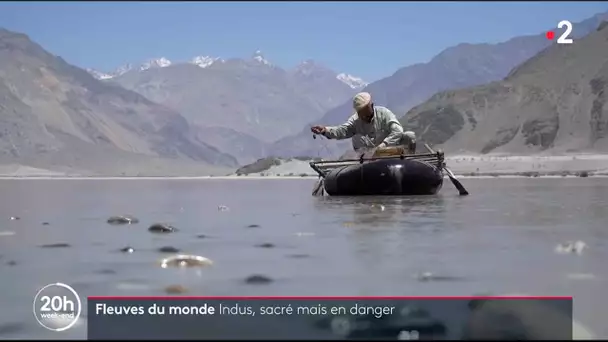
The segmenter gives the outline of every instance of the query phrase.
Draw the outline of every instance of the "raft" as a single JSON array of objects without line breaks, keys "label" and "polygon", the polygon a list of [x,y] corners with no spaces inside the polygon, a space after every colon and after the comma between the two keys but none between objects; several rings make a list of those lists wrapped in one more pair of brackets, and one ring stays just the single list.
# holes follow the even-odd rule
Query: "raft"
[{"label": "raft", "polygon": [[388,159],[368,162],[361,164],[342,166],[329,171],[324,180],[324,187],[328,195],[335,196],[387,195],[428,195],[435,194],[441,189],[443,182],[443,175],[440,169],[428,162],[409,159]]},{"label": "raft", "polygon": [[362,156],[358,159],[310,162],[311,168],[317,172],[321,178],[313,191],[313,195],[346,196],[371,196],[376,195],[380,196],[389,195],[403,196],[416,195],[435,195],[442,189],[445,170],[452,181],[462,195],[469,194],[446,167],[443,152],[436,152],[428,147],[431,153],[373,157],[366,159]]}]

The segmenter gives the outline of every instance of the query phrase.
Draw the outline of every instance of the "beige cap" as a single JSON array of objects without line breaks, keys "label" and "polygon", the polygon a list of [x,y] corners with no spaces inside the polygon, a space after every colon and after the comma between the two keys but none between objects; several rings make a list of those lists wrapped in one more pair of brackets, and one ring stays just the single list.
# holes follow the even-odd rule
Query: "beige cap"
[{"label": "beige cap", "polygon": [[371,96],[369,93],[365,92],[361,92],[356,95],[355,96],[353,100],[353,105],[354,109],[358,111],[367,105],[371,102]]}]

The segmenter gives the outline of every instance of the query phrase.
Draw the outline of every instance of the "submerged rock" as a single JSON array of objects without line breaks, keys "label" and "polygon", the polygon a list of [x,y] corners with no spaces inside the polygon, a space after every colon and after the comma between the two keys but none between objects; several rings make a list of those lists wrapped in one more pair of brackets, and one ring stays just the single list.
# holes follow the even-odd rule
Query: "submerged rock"
[{"label": "submerged rock", "polygon": [[11,216],[10,219],[11,221],[16,220],[20,220],[20,217],[15,216]]},{"label": "submerged rock", "polygon": [[296,259],[307,258],[311,256],[308,254],[291,254],[287,255],[288,258],[292,258]]},{"label": "submerged rock", "polygon": [[167,224],[154,224],[148,228],[148,231],[154,233],[172,233],[177,231],[177,228]]},{"label": "submerged rock", "polygon": [[583,251],[587,246],[588,245],[584,242],[579,240],[577,241],[570,241],[560,244],[558,244],[555,248],[555,252],[559,254],[575,254],[580,255],[584,252]]},{"label": "submerged rock", "polygon": [[255,245],[255,247],[262,248],[274,248],[275,246],[274,244],[270,243],[263,243]]},{"label": "submerged rock", "polygon": [[97,271],[94,273],[105,275],[113,275],[118,273],[114,270],[108,269],[102,269]]},{"label": "submerged rock", "polygon": [[129,253],[129,254],[134,252],[135,251],[134,248],[130,247],[131,246],[127,246],[120,249],[120,251],[124,253]]},{"label": "submerged rock", "polygon": [[371,208],[376,210],[383,211],[385,210],[385,206],[380,204],[373,204],[372,203]]},{"label": "submerged rock", "polygon": [[22,323],[9,322],[11,323],[4,323],[0,324],[0,336],[4,336],[12,334],[24,332],[25,330],[25,325]]},{"label": "submerged rock", "polygon": [[425,272],[416,276],[416,278],[420,281],[426,282],[427,281],[460,281],[464,279],[462,277],[445,275],[440,275],[434,274],[430,272]]},{"label": "submerged rock", "polygon": [[113,225],[134,224],[138,223],[139,221],[138,219],[130,216],[126,216],[120,215],[122,216],[114,216],[110,217],[107,221],[107,223]]},{"label": "submerged rock", "polygon": [[209,259],[201,256],[193,255],[175,255],[161,260],[160,263],[161,268],[176,267],[204,267],[213,265],[213,262]]},{"label": "submerged rock", "polygon": [[161,247],[157,250],[161,253],[179,253],[179,249],[176,248],[171,246],[164,246],[162,247]]},{"label": "submerged rock", "polygon": [[55,243],[53,244],[47,244],[41,245],[38,247],[45,248],[67,248],[71,247],[71,245],[67,243]]},{"label": "submerged rock", "polygon": [[171,285],[165,288],[165,292],[168,294],[182,294],[188,292],[187,288],[183,287],[185,286],[177,285]]},{"label": "submerged rock", "polygon": [[267,284],[273,282],[271,278],[264,275],[251,275],[245,279],[245,283],[255,285]]}]

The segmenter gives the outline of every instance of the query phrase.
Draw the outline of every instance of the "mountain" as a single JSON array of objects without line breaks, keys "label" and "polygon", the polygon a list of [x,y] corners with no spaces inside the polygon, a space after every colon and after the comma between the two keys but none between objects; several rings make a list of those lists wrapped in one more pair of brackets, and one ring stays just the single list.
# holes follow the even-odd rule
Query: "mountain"
[{"label": "mountain", "polygon": [[[126,64],[109,73],[96,70],[88,67],[86,70],[97,79],[104,80],[120,76],[133,69],[132,64]],[[356,90],[360,90],[369,84],[359,77],[344,73],[336,74],[335,73],[335,78],[342,82],[351,88]],[[188,63],[196,65],[202,68],[206,68],[217,62],[222,63],[226,61],[218,57],[204,56],[196,56],[186,63]],[[156,59],[151,59],[141,64],[140,71],[146,70],[152,67],[164,67],[172,65],[174,63],[163,57]],[[272,64],[264,58],[261,51],[257,50],[253,55],[253,59],[263,64],[270,65]],[[307,60],[301,64],[307,64],[315,61]],[[301,68],[301,66],[294,68],[297,69]]]},{"label": "mountain", "polygon": [[326,111],[338,105],[352,96],[358,90],[340,80],[337,73],[314,61],[308,60],[289,70],[284,70],[270,62],[257,50],[249,59],[223,59],[207,57],[195,59],[186,63],[172,63],[143,70],[139,68],[105,80],[136,92],[155,102],[162,104],[181,113],[194,125],[204,128],[216,127],[228,129],[235,144],[225,144],[226,139],[215,134],[205,135],[204,140],[214,146],[224,146],[226,153],[237,155],[247,158],[260,158],[265,155],[255,155],[243,156],[241,145],[257,146],[253,150],[266,151],[262,146],[299,131],[303,125],[320,117]]},{"label": "mountain", "polygon": [[[375,102],[390,109],[399,117],[413,107],[422,103],[437,92],[484,84],[504,78],[515,67],[553,44],[542,34],[517,37],[498,44],[461,44],[446,49],[426,63],[420,63],[399,69],[391,76],[372,83],[363,90],[372,93]],[[269,147],[271,154],[284,157],[300,155],[316,155],[320,152],[326,155],[338,156],[351,147],[349,141],[326,143],[327,148],[321,148],[319,140],[312,140],[309,128],[311,124],[337,125],[343,122],[353,113],[351,101],[347,100],[341,105],[329,111],[319,120],[313,120],[296,135],[283,138]],[[596,29],[601,21],[608,18],[608,13],[603,13],[579,23],[573,23],[573,32],[571,36],[575,39],[585,36]]]},{"label": "mountain", "polygon": [[580,151],[608,152],[608,23],[604,23],[596,31],[581,39],[575,39],[572,45],[555,44],[513,70],[504,80],[475,87],[438,93],[424,103],[410,110],[402,120],[404,124],[415,128],[422,140],[439,145],[446,151],[482,153],[560,153]]},{"label": "mountain", "polygon": [[217,57],[203,56],[197,56],[193,58],[192,58],[190,62],[190,63],[198,66],[202,68],[205,68],[211,65],[216,62],[222,62],[224,61]]},{"label": "mountain", "polygon": [[245,133],[238,132],[232,129],[223,127],[217,127],[195,126],[199,138],[204,141],[212,141],[214,146],[221,151],[225,151],[236,158],[240,165],[244,165],[249,164],[267,155],[267,148],[268,144],[262,142],[258,139]]},{"label": "mountain", "polygon": [[167,107],[152,102],[139,94],[114,85],[97,80],[84,70],[69,64],[59,57],[50,54],[23,34],[0,29],[0,164],[19,164],[46,169],[76,170],[90,174],[116,174],[178,172],[180,168],[194,170],[199,174],[219,169],[209,165],[232,167],[237,165],[235,158],[204,142],[183,116]]}]

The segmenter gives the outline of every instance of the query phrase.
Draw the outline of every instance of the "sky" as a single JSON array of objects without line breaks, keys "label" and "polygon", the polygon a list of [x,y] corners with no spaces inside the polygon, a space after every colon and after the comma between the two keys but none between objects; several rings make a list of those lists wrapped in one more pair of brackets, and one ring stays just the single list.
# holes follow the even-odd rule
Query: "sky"
[{"label": "sky", "polygon": [[461,43],[497,43],[519,35],[536,34],[555,28],[561,20],[569,20],[574,23],[608,10],[608,2],[370,2],[6,2],[0,2],[0,27],[24,33],[52,53],[79,67],[110,71],[126,63],[140,64],[150,58],[165,57],[174,62],[190,60],[194,56],[206,55],[225,58],[248,58],[257,50],[261,50],[265,58],[272,63],[285,68],[293,67],[307,59],[312,59],[338,72],[344,72],[372,81],[391,75],[401,67],[427,61],[446,48]]}]

